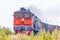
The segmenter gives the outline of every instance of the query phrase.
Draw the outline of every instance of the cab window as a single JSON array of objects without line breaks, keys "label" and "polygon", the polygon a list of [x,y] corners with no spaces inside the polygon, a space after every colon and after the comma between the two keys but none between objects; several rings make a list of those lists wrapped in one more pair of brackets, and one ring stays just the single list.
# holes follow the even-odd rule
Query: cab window
[{"label": "cab window", "polygon": [[21,18],[22,16],[22,14],[21,13],[17,13],[16,16],[17,18]]},{"label": "cab window", "polygon": [[29,13],[25,13],[24,16],[25,18],[29,18],[30,16],[30,14]]}]

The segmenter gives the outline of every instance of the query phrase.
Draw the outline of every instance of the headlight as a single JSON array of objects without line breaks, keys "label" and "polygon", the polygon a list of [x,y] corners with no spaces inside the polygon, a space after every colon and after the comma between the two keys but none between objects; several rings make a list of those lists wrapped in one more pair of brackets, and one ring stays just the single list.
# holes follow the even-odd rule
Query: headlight
[{"label": "headlight", "polygon": [[20,19],[23,21],[24,21],[24,18]]}]

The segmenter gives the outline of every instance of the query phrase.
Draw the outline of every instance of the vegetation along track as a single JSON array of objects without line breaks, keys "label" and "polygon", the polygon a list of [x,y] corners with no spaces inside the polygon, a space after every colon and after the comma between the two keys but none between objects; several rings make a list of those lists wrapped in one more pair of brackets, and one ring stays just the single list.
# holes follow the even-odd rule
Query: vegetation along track
[{"label": "vegetation along track", "polygon": [[21,34],[17,33],[19,34],[15,34],[8,29],[7,28],[3,28],[1,29],[0,27],[0,40],[60,40],[60,30],[55,29],[52,33],[51,35],[48,30],[47,32],[44,30],[40,30],[40,32],[36,35],[34,37],[33,32],[32,32],[30,36],[27,35],[23,33]]}]

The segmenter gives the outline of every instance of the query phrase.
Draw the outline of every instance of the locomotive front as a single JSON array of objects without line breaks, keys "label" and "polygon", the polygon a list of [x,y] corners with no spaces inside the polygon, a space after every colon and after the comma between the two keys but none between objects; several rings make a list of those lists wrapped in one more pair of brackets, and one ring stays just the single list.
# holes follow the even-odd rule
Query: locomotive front
[{"label": "locomotive front", "polygon": [[33,28],[32,23],[32,13],[30,11],[23,8],[22,7],[19,11],[15,11],[14,14],[14,29],[15,33],[21,32],[19,33],[24,32],[26,32],[24,33],[30,34]]}]

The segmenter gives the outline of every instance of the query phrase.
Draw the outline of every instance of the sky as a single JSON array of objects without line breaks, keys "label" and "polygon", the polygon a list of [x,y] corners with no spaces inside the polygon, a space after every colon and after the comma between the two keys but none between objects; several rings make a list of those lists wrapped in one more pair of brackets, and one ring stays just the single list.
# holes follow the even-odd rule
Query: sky
[{"label": "sky", "polygon": [[58,0],[0,0],[0,25],[3,26],[10,28],[12,31],[13,29],[13,17],[14,11],[20,10],[21,7],[23,7],[30,10],[30,11],[40,18],[42,22],[49,23],[47,24],[59,25],[60,27],[60,1]]}]

